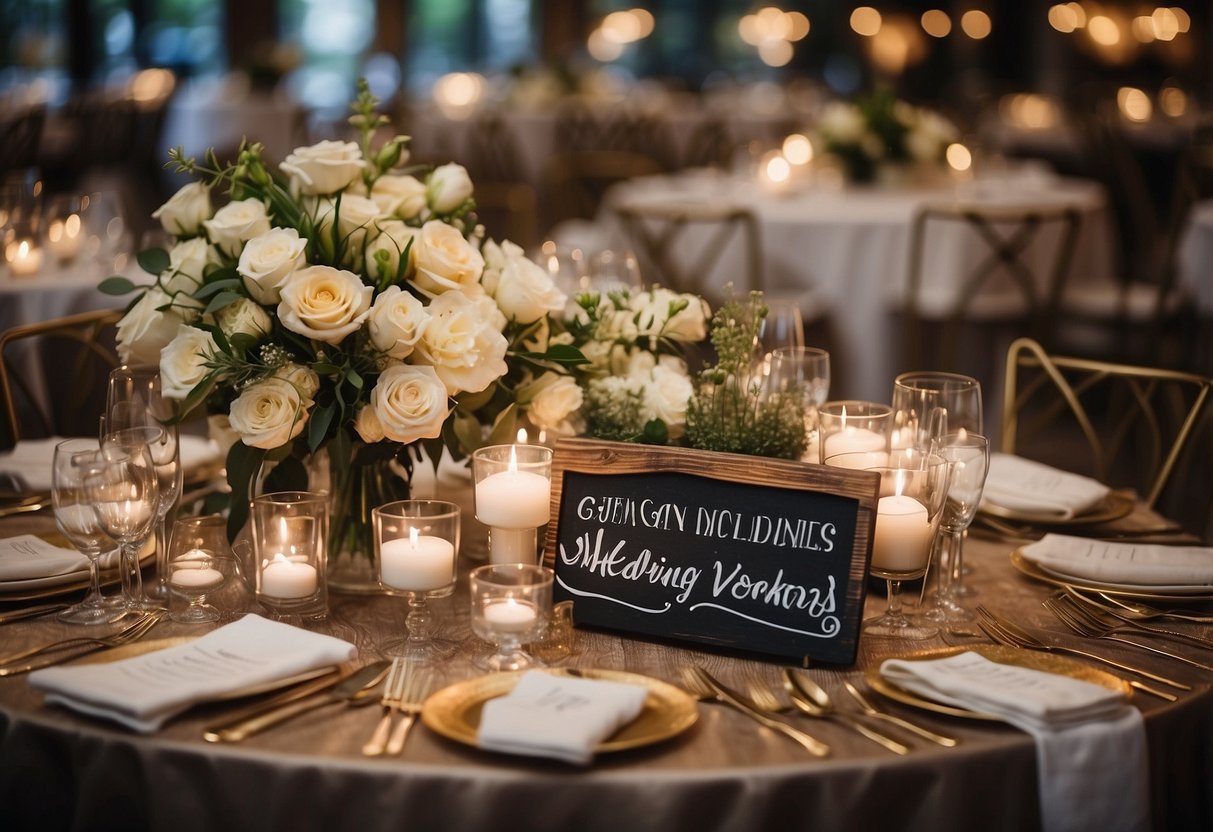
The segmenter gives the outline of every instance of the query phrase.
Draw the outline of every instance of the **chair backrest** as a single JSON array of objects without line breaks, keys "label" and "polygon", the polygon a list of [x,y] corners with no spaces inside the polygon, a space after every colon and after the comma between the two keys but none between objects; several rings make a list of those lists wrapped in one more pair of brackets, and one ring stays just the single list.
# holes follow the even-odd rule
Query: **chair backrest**
[{"label": "chair backrest", "polygon": [[646,156],[634,153],[610,151],[560,153],[549,159],[542,172],[541,194],[547,214],[545,218],[548,228],[568,219],[591,219],[595,217],[606,191],[615,184],[637,177],[655,175],[663,172],[661,164]]},{"label": "chair backrest", "polygon": [[61,435],[91,435],[97,431],[97,419],[103,408],[109,371],[119,364],[114,345],[115,326],[122,315],[121,310],[104,310],[76,314],[44,322],[14,327],[0,334],[0,393],[3,397],[4,421],[0,425],[0,445],[7,446],[21,439]]},{"label": "chair backrest", "polygon": [[[1176,371],[1050,355],[1040,343],[1028,338],[1019,338],[1008,349],[1002,421],[1001,451],[1043,460],[1058,467],[1092,476],[1108,485],[1135,487],[1146,504],[1153,508],[1168,485],[1186,466],[1186,455],[1207,404],[1213,382],[1204,376]],[[1199,481],[1207,491],[1207,475],[1201,470]]]},{"label": "chair backrest", "polygon": [[0,172],[11,170],[19,170],[36,165],[46,114],[46,106],[38,105],[19,112],[8,118],[0,118]]},{"label": "chair backrest", "polygon": [[[659,282],[676,291],[700,293],[717,303],[723,296],[725,284],[732,283],[737,293],[763,289],[763,266],[759,223],[753,213],[743,208],[726,205],[674,205],[622,203],[611,207],[620,219],[628,239],[639,260],[643,279],[647,282]],[[737,252],[740,256],[730,256],[725,252]]]},{"label": "chair backrest", "polygon": [[[904,305],[907,356],[913,367],[923,366],[924,321],[942,325],[936,364],[942,368],[955,360],[961,326],[968,320],[1016,318],[1029,328],[1028,333],[1048,342],[1073,258],[1079,227],[1079,210],[1069,205],[1003,206],[959,203],[923,206],[914,217],[910,246],[906,297]],[[949,276],[931,283],[927,279],[930,261],[941,256],[964,259],[966,250],[975,245],[982,255],[972,267],[962,266],[958,281]]]}]

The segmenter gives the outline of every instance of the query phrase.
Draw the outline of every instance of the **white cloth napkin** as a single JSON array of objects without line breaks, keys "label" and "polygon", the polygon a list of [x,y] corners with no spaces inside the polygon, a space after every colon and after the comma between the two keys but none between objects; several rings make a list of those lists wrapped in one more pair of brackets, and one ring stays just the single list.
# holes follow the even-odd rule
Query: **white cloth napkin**
[{"label": "white cloth napkin", "polygon": [[249,615],[185,644],[116,662],[41,669],[29,675],[30,686],[46,692],[45,702],[59,704],[82,713],[112,720],[141,733],[154,732],[168,719],[199,703],[245,687],[263,684],[352,659],[357,651],[354,644],[253,615]]},{"label": "white cloth napkin", "polygon": [[[52,487],[52,471],[55,446],[64,440],[63,436],[44,439],[21,440],[10,451],[0,454],[0,475],[8,475],[26,492],[49,492]],[[213,461],[219,456],[218,444],[207,438],[187,434],[179,436],[179,447],[182,470],[188,472]]]},{"label": "white cloth napkin", "polygon": [[0,582],[33,579],[88,570],[88,559],[78,552],[53,545],[34,535],[21,535],[0,540]]},{"label": "white cloth napkin", "polygon": [[1057,573],[1104,582],[1150,586],[1213,586],[1213,547],[1171,546],[1125,542],[1109,542],[1058,534],[1048,534],[1041,540],[1023,547],[1022,551],[1025,558]]},{"label": "white cloth napkin", "polygon": [[1030,514],[1054,514],[1060,519],[1068,519],[1096,505],[1106,497],[1110,490],[1107,486],[1087,477],[1057,469],[1047,465],[1008,454],[994,453],[991,457],[983,495],[984,502],[1006,509]]},{"label": "white cloth napkin", "polygon": [[882,676],[900,687],[938,702],[1002,716],[1006,721],[1032,735],[1036,742],[1042,825],[1045,832],[1106,832],[1110,830],[1146,830],[1150,829],[1147,746],[1142,716],[1114,691],[1083,681],[1031,669],[995,663],[972,651],[941,659],[924,661],[885,660],[880,670]]},{"label": "white cloth napkin", "polygon": [[485,703],[478,731],[478,746],[491,750],[553,758],[576,764],[589,764],[598,744],[641,713],[648,691],[642,686],[598,680],[570,678],[537,671],[527,671],[510,693]]}]

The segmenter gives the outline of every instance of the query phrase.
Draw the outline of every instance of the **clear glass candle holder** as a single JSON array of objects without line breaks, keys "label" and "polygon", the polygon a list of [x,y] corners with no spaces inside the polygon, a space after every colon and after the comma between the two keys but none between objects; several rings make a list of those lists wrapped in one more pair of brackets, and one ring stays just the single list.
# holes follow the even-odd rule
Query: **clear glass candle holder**
[{"label": "clear glass candle holder", "polygon": [[326,494],[307,492],[274,492],[254,498],[252,502],[252,525],[255,560],[255,591],[257,600],[275,618],[296,619],[317,619],[327,616],[326,550],[329,516],[329,500]]},{"label": "clear glass candle holder", "polygon": [[870,454],[868,464],[850,466],[868,468],[886,464],[889,450],[889,428],[892,412],[888,405],[873,402],[853,400],[837,400],[824,403],[819,409],[818,421],[820,456],[821,463],[838,455],[861,453]]},{"label": "clear glass candle holder", "polygon": [[166,582],[169,593],[170,618],[179,623],[207,623],[220,620],[225,612],[214,603],[230,580],[238,580],[238,569],[226,537],[226,521],[218,515],[207,516],[179,518],[174,524],[166,560]]},{"label": "clear glass candle holder", "polygon": [[523,650],[522,644],[533,642],[544,634],[551,611],[554,574],[551,569],[537,565],[513,563],[509,564],[491,564],[474,569],[470,576],[471,616],[472,628],[476,636],[498,647],[494,654],[476,659],[477,666],[494,672],[523,669],[532,666],[543,665],[541,661]]},{"label": "clear glass candle holder", "polygon": [[538,564],[539,529],[546,526],[550,518],[552,449],[536,445],[510,444],[484,447],[474,452],[472,458],[475,514],[478,521],[489,527],[489,561],[494,564],[517,563]]},{"label": "clear glass candle holder", "polygon": [[460,508],[454,503],[436,500],[402,500],[372,509],[372,517],[379,581],[387,594],[402,595],[408,598],[409,610],[405,623],[407,635],[384,646],[388,653],[417,662],[429,662],[454,650],[449,640],[438,638],[435,619],[427,603],[430,597],[450,594],[454,587],[460,540]]}]

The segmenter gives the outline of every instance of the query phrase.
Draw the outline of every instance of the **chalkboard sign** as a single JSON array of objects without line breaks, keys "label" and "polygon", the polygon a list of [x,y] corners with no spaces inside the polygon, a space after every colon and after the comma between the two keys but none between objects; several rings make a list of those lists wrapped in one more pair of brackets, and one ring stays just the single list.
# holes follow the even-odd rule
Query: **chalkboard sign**
[{"label": "chalkboard sign", "polygon": [[556,600],[572,599],[576,624],[808,662],[854,663],[857,648],[880,475],[768,458],[576,439],[559,443],[553,461],[553,521],[549,526],[544,560],[556,570]]}]

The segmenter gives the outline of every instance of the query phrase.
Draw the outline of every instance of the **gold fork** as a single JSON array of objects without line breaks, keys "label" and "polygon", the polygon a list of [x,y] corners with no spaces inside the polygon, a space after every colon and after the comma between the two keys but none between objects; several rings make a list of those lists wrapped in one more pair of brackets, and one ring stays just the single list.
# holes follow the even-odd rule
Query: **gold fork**
[{"label": "gold fork", "polygon": [[[103,649],[117,647],[139,640],[158,623],[163,614],[160,610],[146,615],[138,621],[115,634],[102,638],[75,638],[28,650],[5,657],[0,668],[0,677],[10,676],[73,660]],[[48,661],[40,661],[39,657],[48,652],[55,652],[73,647],[82,647],[86,648],[63,656],[54,657]],[[34,661],[21,664],[16,663],[32,657]]]},{"label": "gold fork", "polygon": [[421,711],[422,705],[432,686],[432,677],[429,671],[419,670],[410,674],[401,695],[398,707],[401,717],[392,733],[386,748],[386,753],[395,756],[402,752],[409,732]]},{"label": "gold fork", "polygon": [[1072,601],[1065,596],[1047,599],[1043,602],[1045,607],[1055,614],[1058,620],[1074,633],[1083,637],[1103,639],[1131,646],[1178,661],[1208,672],[1213,672],[1213,666],[1206,664],[1152,645],[1142,643],[1125,637],[1135,632],[1110,625],[1090,613],[1080,605]]},{"label": "gold fork", "polygon": [[405,684],[410,677],[409,667],[401,657],[392,658],[381,700],[383,714],[371,737],[362,748],[362,754],[366,756],[377,756],[384,753],[387,743],[394,715],[399,711]]}]

